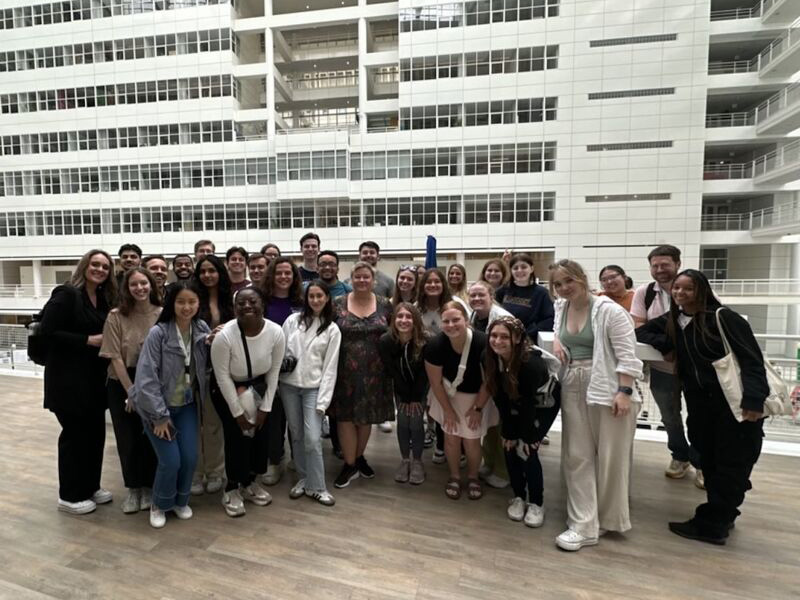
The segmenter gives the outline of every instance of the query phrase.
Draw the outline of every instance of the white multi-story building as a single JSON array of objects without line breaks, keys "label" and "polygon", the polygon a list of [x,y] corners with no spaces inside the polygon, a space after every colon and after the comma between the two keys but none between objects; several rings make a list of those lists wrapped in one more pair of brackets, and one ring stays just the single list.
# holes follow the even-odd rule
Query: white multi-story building
[{"label": "white multi-story building", "polygon": [[622,264],[639,284],[648,278],[645,255],[652,246],[668,242],[683,249],[685,266],[699,266],[715,280],[723,297],[746,305],[756,330],[784,332],[798,328],[789,306],[800,298],[800,198],[800,142],[790,136],[800,125],[800,37],[799,0],[637,0],[481,0],[477,1],[269,0],[3,0],[0,12],[0,251],[3,313],[30,313],[87,249],[98,246],[113,252],[124,242],[137,242],[148,254],[188,251],[198,238],[212,238],[220,250],[237,243],[254,250],[269,240],[292,252],[305,231],[319,232],[324,247],[352,254],[361,240],[377,240],[387,259],[404,260],[423,254],[427,235],[435,235],[443,258],[466,262],[473,277],[484,260],[508,248],[530,250],[541,269],[554,258],[573,257],[595,274],[606,263]]}]

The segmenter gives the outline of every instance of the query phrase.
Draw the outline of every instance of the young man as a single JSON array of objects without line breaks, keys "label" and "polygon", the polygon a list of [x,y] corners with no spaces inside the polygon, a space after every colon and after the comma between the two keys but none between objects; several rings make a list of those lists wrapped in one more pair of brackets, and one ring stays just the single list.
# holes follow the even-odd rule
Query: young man
[{"label": "young man", "polygon": [[266,273],[268,262],[267,258],[262,253],[251,253],[248,257],[247,263],[250,281],[253,286],[258,286],[262,281]]},{"label": "young man", "polygon": [[148,270],[152,275],[159,287],[162,299],[166,296],[166,288],[169,270],[167,261],[163,255],[150,255],[144,259],[143,264],[144,268]]},{"label": "young man", "polygon": [[194,247],[195,263],[199,261],[203,257],[210,254],[215,254],[215,246],[213,242],[209,240],[200,240],[195,243]]},{"label": "young man", "polygon": [[365,241],[360,244],[359,249],[359,260],[366,262],[371,265],[376,269],[376,273],[375,282],[373,290],[376,294],[388,298],[392,297],[394,290],[394,282],[393,278],[377,269],[377,265],[380,259],[380,247],[375,241]]},{"label": "young man", "polygon": [[140,266],[141,262],[142,252],[141,248],[137,244],[124,244],[119,248],[118,255],[120,259],[120,270],[117,274],[117,283],[121,284],[124,273],[133,268]]},{"label": "young man", "polygon": [[252,283],[246,277],[248,253],[243,247],[234,247],[228,249],[226,253],[226,263],[231,283],[231,290],[233,294],[242,289],[247,287]]},{"label": "young man", "polygon": [[352,291],[352,287],[338,279],[339,263],[339,258],[337,253],[333,251],[327,250],[319,253],[318,258],[318,262],[319,278],[329,286],[332,299],[346,294]]},{"label": "young man", "polygon": [[194,266],[192,258],[187,254],[177,254],[173,259],[172,263],[173,271],[177,280],[183,280],[191,278],[194,271]]},{"label": "young man", "polygon": [[[674,396],[675,382],[675,366],[668,356],[667,361],[650,363],[650,388],[660,412],[668,438],[668,448],[672,456],[671,462],[665,472],[666,476],[675,479],[683,478],[690,469],[691,464],[699,465],[699,458],[687,441],[681,416],[681,399]],[[681,265],[681,251],[672,245],[663,245],[655,248],[648,255],[651,275],[654,281],[637,288],[631,305],[631,314],[637,327],[652,319],[659,317],[671,308],[671,289]],[[702,471],[697,469],[695,482],[698,487],[703,487]]]},{"label": "young man", "polygon": [[312,281],[319,278],[319,274],[317,270],[317,263],[320,247],[320,239],[317,234],[309,232],[300,239],[300,245],[303,258],[303,263],[299,268],[300,273],[303,281]]}]

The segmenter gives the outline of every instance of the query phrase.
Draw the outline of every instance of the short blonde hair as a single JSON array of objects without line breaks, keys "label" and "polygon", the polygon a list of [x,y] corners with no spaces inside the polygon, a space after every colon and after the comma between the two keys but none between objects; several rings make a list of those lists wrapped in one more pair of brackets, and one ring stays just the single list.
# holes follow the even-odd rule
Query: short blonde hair
[{"label": "short blonde hair", "polygon": [[568,259],[562,259],[550,265],[548,269],[550,274],[549,281],[549,287],[551,295],[555,298],[556,294],[553,279],[553,274],[557,271],[563,271],[566,275],[579,282],[586,292],[589,293],[591,288],[590,287],[587,274],[581,265],[575,261]]},{"label": "short blonde hair", "polygon": [[370,264],[364,261],[358,261],[352,266],[350,273],[352,279],[354,273],[358,270],[365,268],[369,270],[374,280],[376,273],[376,269]]}]

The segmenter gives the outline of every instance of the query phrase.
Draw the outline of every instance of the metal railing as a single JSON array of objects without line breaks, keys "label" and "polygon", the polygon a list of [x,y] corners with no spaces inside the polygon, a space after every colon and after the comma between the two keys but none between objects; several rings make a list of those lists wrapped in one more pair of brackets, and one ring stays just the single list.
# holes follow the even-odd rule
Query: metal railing
[{"label": "metal railing", "polygon": [[758,56],[753,59],[749,60],[717,61],[709,61],[708,70],[709,75],[728,74],[734,74],[754,72],[758,71],[759,67]]},{"label": "metal railing", "polygon": [[775,60],[800,42],[800,21],[796,21],[793,25],[788,28],[782,35],[774,40],[759,54],[758,58],[759,70],[763,69]]},{"label": "metal railing", "polygon": [[55,286],[52,285],[39,287],[39,293],[37,296],[35,287],[32,285],[0,285],[0,298],[48,298]]},{"label": "metal railing", "polygon": [[748,112],[720,113],[706,114],[706,128],[734,127],[751,126],[755,124],[755,114],[753,110]]},{"label": "metal railing", "polygon": [[711,164],[704,164],[703,180],[720,180],[743,179],[749,179],[753,177],[753,164],[749,162],[747,163]]},{"label": "metal railing", "polygon": [[750,230],[750,213],[736,213],[724,215],[703,215],[701,218],[701,231],[746,231]]},{"label": "metal railing", "polygon": [[326,89],[358,86],[358,75],[349,75],[347,76],[339,76],[323,78],[301,79],[287,80],[287,83],[291,89],[305,90]]},{"label": "metal railing", "polygon": [[786,111],[790,106],[794,106],[800,103],[800,80],[788,86],[769,98],[758,106],[755,110],[755,123],[760,126],[767,120]]},{"label": "metal railing", "polygon": [[800,279],[715,279],[710,281],[712,288],[721,296],[765,296],[796,295],[800,296]]},{"label": "metal railing", "polygon": [[[764,155],[756,158],[753,162],[752,172],[754,177],[763,176],[775,170],[792,163],[800,163],[800,138],[790,143]],[[797,177],[800,178],[800,169],[798,169]]]},{"label": "metal railing", "polygon": [[710,21],[719,21],[728,20],[747,19],[759,17],[761,16],[761,5],[759,4],[749,8],[737,8],[711,11],[710,16]]},{"label": "metal railing", "polygon": [[723,215],[702,215],[701,220],[701,231],[747,231],[787,224],[800,224],[800,200],[793,200],[774,206],[743,213],[735,213]]}]

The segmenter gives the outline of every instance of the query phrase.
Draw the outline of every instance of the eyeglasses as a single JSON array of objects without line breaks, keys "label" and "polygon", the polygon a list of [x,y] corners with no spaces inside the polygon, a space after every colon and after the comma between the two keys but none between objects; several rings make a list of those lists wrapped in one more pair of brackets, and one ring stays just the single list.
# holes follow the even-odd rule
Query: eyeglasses
[{"label": "eyeglasses", "polygon": [[409,264],[405,264],[407,265],[402,265],[400,266],[400,270],[409,270],[416,273],[420,267],[418,266],[420,265]]},{"label": "eyeglasses", "polygon": [[618,277],[622,277],[620,273],[615,273],[612,275],[606,276],[600,279],[601,284],[605,284],[610,282],[614,280],[614,279]]}]

